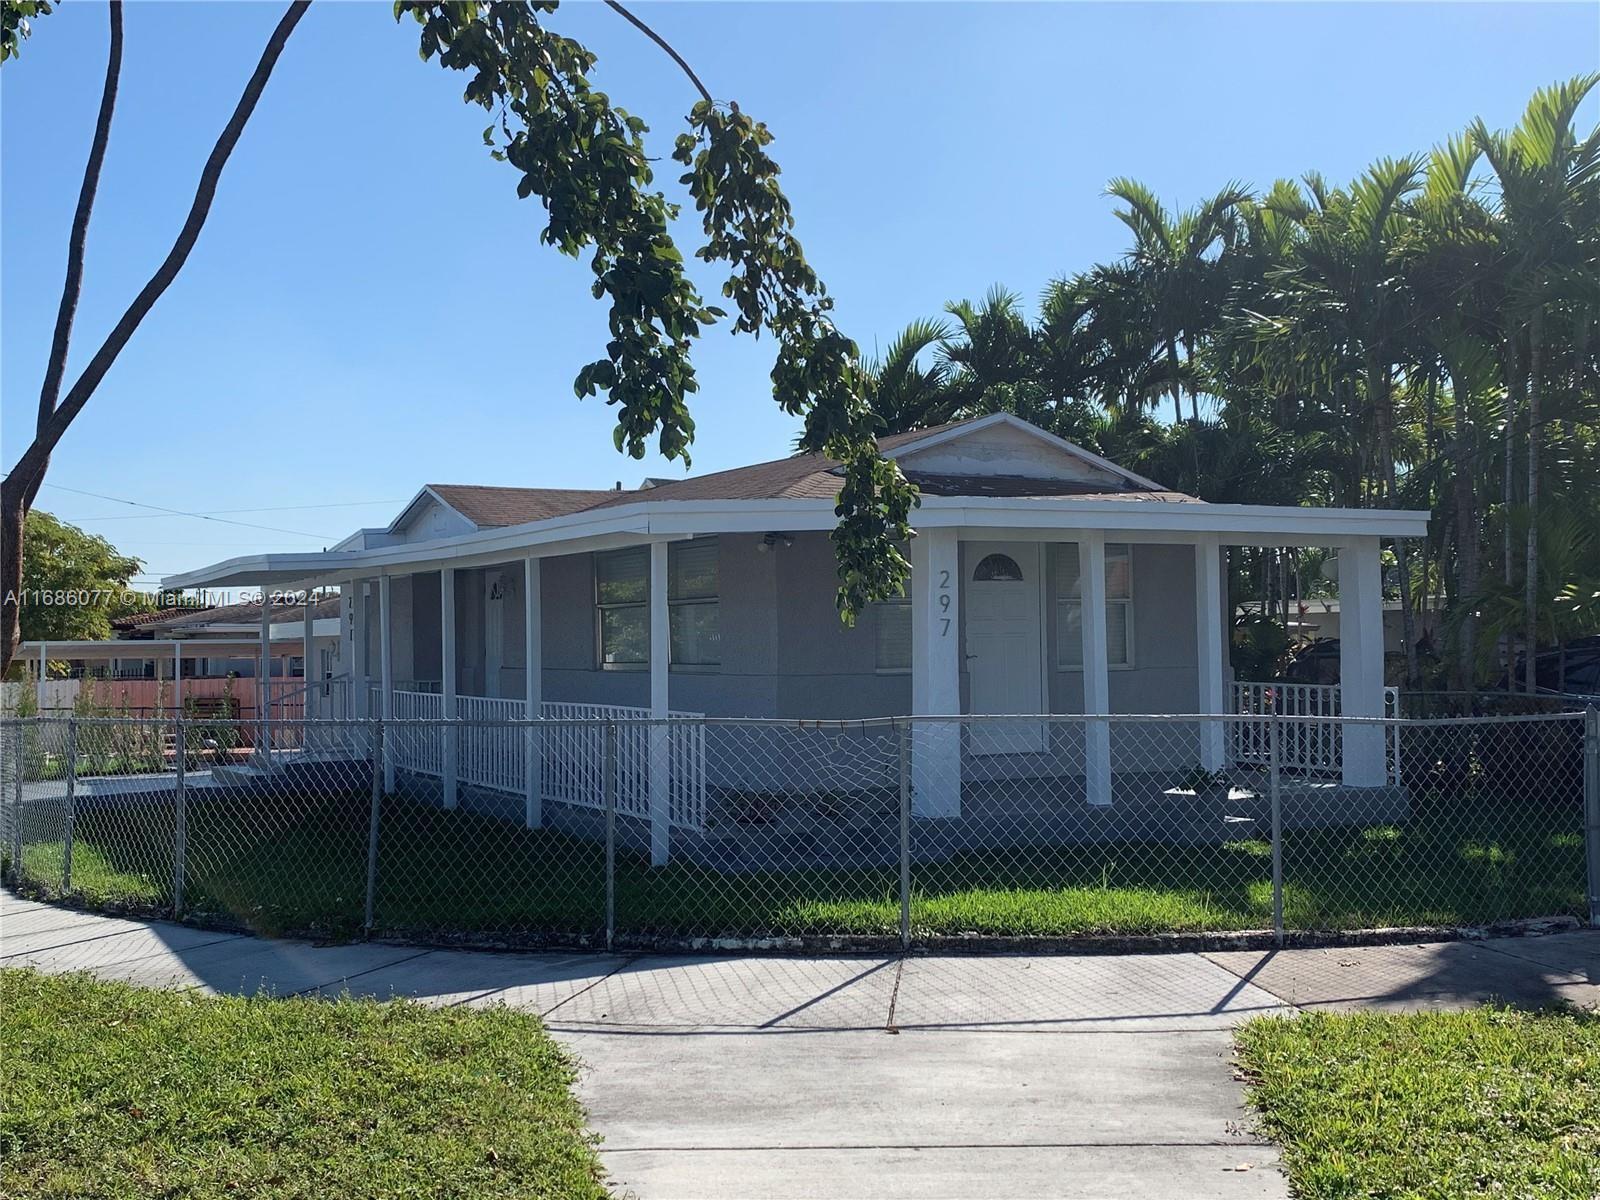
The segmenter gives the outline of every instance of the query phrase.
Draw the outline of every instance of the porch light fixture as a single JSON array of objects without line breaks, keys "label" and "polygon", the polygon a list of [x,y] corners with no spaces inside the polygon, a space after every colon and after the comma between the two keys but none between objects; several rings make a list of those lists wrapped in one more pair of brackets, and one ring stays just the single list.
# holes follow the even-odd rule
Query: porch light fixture
[{"label": "porch light fixture", "polygon": [[768,532],[764,536],[758,548],[763,552],[769,552],[780,545],[786,548],[791,547],[794,543],[793,534],[777,532]]}]

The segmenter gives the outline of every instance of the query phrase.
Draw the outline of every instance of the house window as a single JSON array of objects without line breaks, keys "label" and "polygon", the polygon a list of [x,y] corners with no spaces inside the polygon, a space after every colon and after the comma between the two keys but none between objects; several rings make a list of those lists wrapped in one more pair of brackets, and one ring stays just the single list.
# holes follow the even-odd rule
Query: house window
[{"label": "house window", "polygon": [[993,553],[983,558],[974,570],[973,578],[974,582],[1020,582],[1024,580],[1022,572],[1016,561],[1009,556],[1002,553]]},{"label": "house window", "polygon": [[[595,555],[596,599],[600,662],[603,669],[641,669],[649,664],[649,550],[646,546]],[[720,631],[716,540],[698,540],[670,546],[668,556],[670,663],[689,666],[717,666],[720,662]]]},{"label": "house window", "polygon": [[714,539],[696,539],[689,542],[671,544],[669,548],[668,593],[672,664],[697,667],[720,666],[720,623],[718,589],[718,542]]},{"label": "house window", "polygon": [[[1105,549],[1106,567],[1106,629],[1108,666],[1129,668],[1132,664],[1132,631],[1133,615],[1131,546],[1124,544],[1107,544]],[[1060,670],[1081,670],[1083,663],[1079,546],[1075,542],[1056,545],[1057,663]]]},{"label": "house window", "polygon": [[912,668],[911,620],[911,604],[906,598],[874,603],[876,641],[875,656],[875,669],[883,673],[908,673]]},{"label": "house window", "polygon": [[595,555],[597,618],[601,667],[608,669],[642,669],[648,662],[648,633],[649,551],[646,546]]}]

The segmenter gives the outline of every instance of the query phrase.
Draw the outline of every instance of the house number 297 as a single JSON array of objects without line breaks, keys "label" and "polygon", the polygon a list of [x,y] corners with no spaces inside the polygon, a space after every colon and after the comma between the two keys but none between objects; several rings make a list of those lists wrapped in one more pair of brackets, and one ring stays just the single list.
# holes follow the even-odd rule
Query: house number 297
[{"label": "house number 297", "polygon": [[940,570],[937,588],[937,597],[936,602],[939,614],[940,628],[940,638],[949,637],[952,622],[949,614],[952,604],[952,598],[950,592],[951,574],[949,570]]}]

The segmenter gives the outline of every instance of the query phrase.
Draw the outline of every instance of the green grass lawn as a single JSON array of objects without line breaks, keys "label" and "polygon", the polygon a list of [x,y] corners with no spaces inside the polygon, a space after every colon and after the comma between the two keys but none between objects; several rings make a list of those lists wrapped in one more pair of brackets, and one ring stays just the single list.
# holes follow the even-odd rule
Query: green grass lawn
[{"label": "green grass lawn", "polygon": [[1384,1197],[1450,1200],[1471,1196],[1591,1200],[1600,1193],[1600,1014],[1570,1012],[1531,1013],[1487,1008],[1460,1014],[1317,1014],[1255,1020],[1238,1031],[1239,1058],[1265,1132],[1282,1145],[1293,1192],[1302,1200]]},{"label": "green grass lawn", "polygon": [[548,1200],[607,1196],[591,1137],[571,1091],[572,1067],[535,1017],[506,1010],[434,1010],[410,1003],[222,998],[141,989],[80,976],[52,977],[21,970],[0,970],[0,1146],[8,1198],[185,1197],[195,1200],[246,1197],[538,1197]]},{"label": "green grass lawn", "polygon": [[[1394,925],[1467,924],[1583,911],[1584,871],[1578,813],[1540,805],[1435,804],[1420,801],[1405,825],[1290,832],[1285,841],[1286,923],[1292,929],[1339,929]],[[1270,849],[1261,839],[1196,846],[1145,842],[988,851],[913,866],[913,927],[923,935],[1061,935],[1260,929],[1271,924]],[[484,934],[601,933],[605,914],[604,849],[594,842],[467,813],[389,799],[384,805],[376,887],[376,924],[387,931],[459,931]],[[190,799],[186,909],[268,933],[350,937],[362,929],[369,803],[365,796]],[[897,866],[776,872],[720,871],[679,861],[657,870],[636,854],[618,853],[617,928],[623,934],[716,936],[894,934],[899,922]],[[156,802],[80,813],[74,849],[73,893],[91,905],[160,911],[171,902],[172,832],[171,808]],[[25,877],[47,894],[60,889],[63,843],[31,835],[24,857]]]}]

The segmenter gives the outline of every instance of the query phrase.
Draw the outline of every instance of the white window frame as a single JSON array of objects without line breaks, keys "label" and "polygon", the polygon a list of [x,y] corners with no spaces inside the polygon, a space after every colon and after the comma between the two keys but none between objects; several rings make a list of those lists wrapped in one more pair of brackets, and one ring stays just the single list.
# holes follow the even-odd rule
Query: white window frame
[{"label": "white window frame", "polygon": [[[627,547],[616,550],[596,552],[593,572],[595,651],[598,669],[607,671],[642,672],[649,669],[649,656],[656,650],[648,642],[648,616],[649,598],[648,547]],[[637,662],[607,662],[605,658],[604,621],[607,611],[640,610],[645,615],[646,637],[646,658]],[[644,599],[638,601],[604,603],[600,597],[600,563],[603,559],[631,554],[641,555],[646,558]],[[720,561],[716,562],[717,591],[709,595],[681,597],[673,597],[673,561],[681,544],[703,548],[710,542],[715,552],[717,544],[716,538],[697,538],[687,543],[674,543],[668,546],[668,610],[689,607],[712,607],[717,609],[720,630]],[[671,660],[672,620],[669,610],[668,637],[669,670],[682,673],[715,673],[721,670],[720,654],[717,662],[680,663]]]},{"label": "white window frame", "polygon": [[[911,603],[908,596],[894,599],[874,602],[872,606],[874,613],[874,670],[877,675],[894,676],[908,675],[912,674],[915,649],[911,642],[909,630],[911,619]],[[902,667],[884,665],[880,655],[882,644],[878,626],[887,611],[904,612],[904,619],[908,625],[907,645],[908,653],[906,665]]]},{"label": "white window frame", "polygon": [[[1114,598],[1107,594],[1107,611],[1115,604],[1124,608],[1124,619],[1126,660],[1121,662],[1108,661],[1108,669],[1114,671],[1136,670],[1135,611],[1135,563],[1134,546],[1130,543],[1107,543],[1105,547],[1108,577],[1113,557],[1124,557],[1127,562],[1128,591],[1126,596]],[[1062,619],[1063,608],[1082,605],[1080,596],[1061,595],[1058,563],[1050,563],[1051,586],[1054,590],[1056,651],[1055,656],[1056,669],[1059,673],[1082,674],[1083,662],[1069,663],[1064,661],[1064,653],[1072,639],[1062,634],[1067,625]],[[1070,546],[1077,548],[1077,543],[1065,543],[1054,546],[1054,555],[1060,555]],[[1081,637],[1076,650],[1082,658]]]}]

